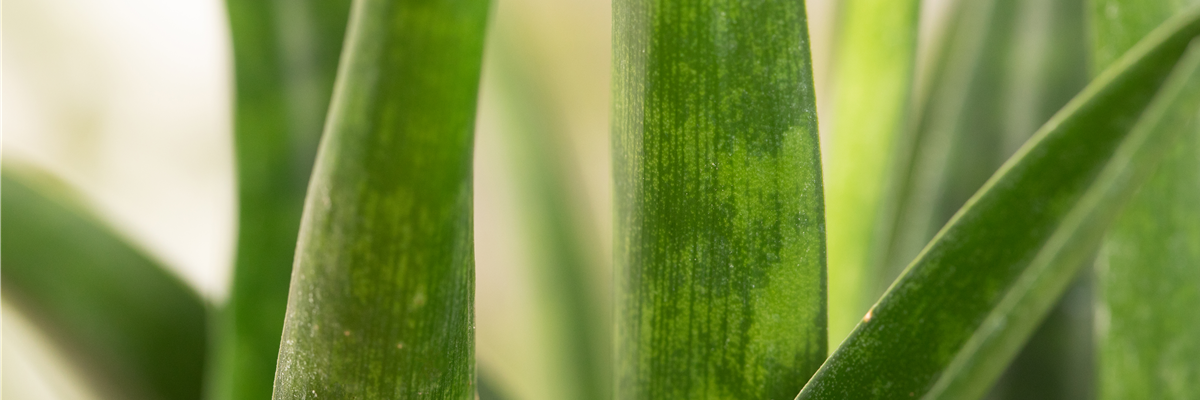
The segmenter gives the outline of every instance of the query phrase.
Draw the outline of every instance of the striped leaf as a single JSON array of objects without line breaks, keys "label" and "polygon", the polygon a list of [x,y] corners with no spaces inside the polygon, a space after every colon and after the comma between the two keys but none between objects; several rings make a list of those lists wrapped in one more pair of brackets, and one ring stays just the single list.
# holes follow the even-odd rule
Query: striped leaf
[{"label": "striped leaf", "polygon": [[288,1],[226,0],[234,54],[236,105],[234,115],[235,149],[238,185],[238,229],[236,255],[229,298],[216,320],[214,358],[209,370],[208,400],[261,399],[270,396],[286,306],[293,258],[304,196],[329,100],[349,9],[350,0],[296,0]]},{"label": "striped leaf", "polygon": [[805,11],[803,1],[711,1],[619,0],[614,3],[614,116],[616,329],[616,397],[622,399],[779,399],[793,397],[826,355],[824,220],[818,139]]},{"label": "striped leaf", "polygon": [[1115,211],[1156,164],[1179,131],[1171,128],[1193,118],[1200,103],[1200,53],[1193,51],[1179,63],[1192,38],[1200,34],[1200,9],[1194,9],[1159,28],[1103,73],[1031,138],[937,235],[804,388],[798,399],[837,398],[919,397],[929,399],[969,399],[983,396],[1092,252]]},{"label": "striped leaf", "polygon": [[88,374],[92,384],[103,394],[113,399],[200,400],[206,352],[206,305],[196,292],[150,257],[127,242],[75,201],[76,197],[51,177],[6,162],[1,181],[0,231],[4,233],[0,248],[4,300],[15,304],[27,313],[61,345]]},{"label": "striped leaf", "polygon": [[357,0],[354,4],[335,92],[305,205],[276,374],[274,394],[275,399],[320,398],[396,399],[400,398],[470,399],[475,398],[473,306],[474,274],[471,171],[474,118],[488,5],[485,0]]}]

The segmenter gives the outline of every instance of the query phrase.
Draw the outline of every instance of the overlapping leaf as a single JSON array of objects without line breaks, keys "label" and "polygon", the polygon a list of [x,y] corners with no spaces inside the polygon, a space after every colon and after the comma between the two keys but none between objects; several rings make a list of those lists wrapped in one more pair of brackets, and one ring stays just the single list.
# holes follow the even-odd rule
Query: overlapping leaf
[{"label": "overlapping leaf", "polygon": [[487,0],[360,0],[355,3],[328,121],[305,204],[276,374],[274,399],[345,398],[372,399],[413,398],[474,399],[474,272],[471,177],[474,118],[488,6]]},{"label": "overlapping leaf", "polygon": [[1174,128],[1193,117],[1200,100],[1195,54],[1175,67],[1193,37],[1200,33],[1200,9],[1193,9],[1164,24],[1124,56],[1048,122],[969,202],[933,240],[801,392],[799,399],[896,397],[973,398],[983,394],[1060,294],[1083,261],[1098,244],[1100,236],[1115,210],[1152,168],[1179,130]]}]

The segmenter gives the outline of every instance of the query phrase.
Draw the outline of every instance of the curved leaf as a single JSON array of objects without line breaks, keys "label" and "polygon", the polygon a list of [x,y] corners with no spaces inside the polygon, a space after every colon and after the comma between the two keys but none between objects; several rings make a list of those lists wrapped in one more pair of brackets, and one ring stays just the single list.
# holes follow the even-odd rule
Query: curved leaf
[{"label": "curved leaf", "polygon": [[212,400],[235,399],[262,399],[270,396],[283,323],[301,209],[332,88],[349,8],[350,0],[292,0],[286,1],[226,0],[233,42],[236,91],[234,122],[238,180],[238,242],[229,298],[219,315],[206,397]]},{"label": "curved leaf", "polygon": [[474,117],[488,4],[485,0],[358,0],[354,6],[331,109],[305,205],[275,381],[274,398],[411,398],[474,399],[473,261],[471,169]]},{"label": "curved leaf", "polygon": [[201,397],[202,379],[206,354],[206,305],[197,293],[151,258],[130,245],[61,191],[47,190],[58,182],[28,173],[14,173],[14,166],[5,164],[1,182],[0,230],[5,235],[0,243],[0,259],[4,297],[29,313],[38,324],[70,352],[76,354],[97,387],[113,398],[132,399],[194,400]]},{"label": "curved leaf", "polygon": [[1200,9],[1194,9],[1159,28],[1091,84],[1054,117],[985,185],[932,241],[802,391],[798,399],[907,397],[971,399],[983,394],[1065,288],[1082,262],[1090,255],[1115,210],[1153,166],[1178,131],[1158,129],[1193,117],[1200,101],[1198,58],[1190,57],[1179,66],[1168,84],[1163,84],[1193,37],[1200,33]]},{"label": "curved leaf", "polygon": [[614,5],[614,114],[616,322],[616,397],[623,399],[775,399],[792,397],[825,356],[824,219],[818,139],[804,2],[775,0],[757,2],[719,1],[617,0]]},{"label": "curved leaf", "polygon": [[833,347],[843,340],[877,295],[875,280],[879,279],[882,254],[878,228],[891,207],[885,203],[889,174],[893,168],[895,147],[907,123],[905,116],[909,110],[917,41],[920,0],[850,0],[840,2],[840,15],[834,67],[833,132],[830,142],[825,181],[827,202],[829,265],[829,343]]}]

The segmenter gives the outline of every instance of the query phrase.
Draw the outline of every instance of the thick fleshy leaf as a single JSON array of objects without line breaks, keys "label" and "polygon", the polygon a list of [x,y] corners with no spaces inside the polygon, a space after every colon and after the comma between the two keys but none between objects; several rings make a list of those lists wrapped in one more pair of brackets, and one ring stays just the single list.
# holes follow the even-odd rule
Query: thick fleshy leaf
[{"label": "thick fleshy leaf", "polygon": [[[1100,399],[1193,399],[1200,396],[1200,318],[1195,317],[1200,303],[1200,182],[1200,130],[1193,126],[1167,155],[1160,166],[1117,219],[1105,240],[1097,265],[1100,287],[1097,306],[1098,370]],[[1111,54],[1125,51],[1137,39],[1180,10],[1185,2],[1161,0],[1094,0],[1089,10],[1095,32],[1093,39],[1095,65],[1104,66],[1111,61]]]},{"label": "thick fleshy leaf", "polygon": [[623,399],[775,399],[793,397],[826,355],[824,220],[818,138],[804,3],[800,1],[711,1],[617,0],[614,5],[614,116],[616,320],[616,397]]},{"label": "thick fleshy leaf", "polygon": [[351,0],[292,0],[288,1],[226,0],[233,43],[236,88],[235,137],[239,216],[236,256],[229,299],[216,318],[213,361],[209,367],[208,400],[261,399],[270,396],[281,335],[297,235],[304,196],[329,101]]},{"label": "thick fleshy leaf", "polygon": [[328,121],[305,203],[273,393],[276,399],[317,398],[391,399],[407,398],[470,399],[475,397],[473,306],[474,274],[471,167],[474,117],[488,4],[486,0],[356,0]]},{"label": "thick fleshy leaf", "polygon": [[1001,372],[1096,247],[1115,210],[1151,170],[1178,131],[1159,129],[1194,117],[1200,104],[1199,54],[1194,51],[1176,66],[1191,40],[1200,32],[1200,9],[1194,9],[1156,30],[1092,83],[1031,138],[952,219],[874,307],[801,392],[799,399],[907,397],[971,399],[981,396]]},{"label": "thick fleshy leaf", "polygon": [[27,313],[76,359],[102,393],[116,399],[193,400],[201,398],[206,346],[206,306],[197,293],[151,258],[129,244],[75,201],[75,197],[51,178],[6,163],[2,178],[0,219],[4,236],[0,244],[4,301],[11,301]]},{"label": "thick fleshy leaf", "polygon": [[832,347],[841,342],[876,298],[882,260],[880,232],[881,218],[891,210],[885,196],[898,140],[906,126],[913,80],[920,4],[920,0],[850,0],[840,2],[840,16],[834,64],[833,130],[828,149],[825,176],[828,226],[829,296],[829,342]]}]

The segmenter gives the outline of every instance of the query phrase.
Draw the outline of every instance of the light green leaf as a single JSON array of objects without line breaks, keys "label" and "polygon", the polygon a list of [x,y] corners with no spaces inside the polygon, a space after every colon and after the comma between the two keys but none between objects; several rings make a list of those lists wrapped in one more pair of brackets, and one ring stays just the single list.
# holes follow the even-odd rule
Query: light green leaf
[{"label": "light green leaf", "polygon": [[579,180],[561,120],[562,111],[553,106],[546,87],[535,77],[546,76],[543,67],[522,51],[515,27],[497,26],[492,32],[485,74],[498,89],[502,123],[499,130],[505,141],[504,152],[513,173],[522,230],[512,229],[524,234],[531,255],[528,270],[532,279],[537,319],[536,327],[549,376],[521,376],[532,386],[542,387],[545,393],[557,399],[606,400],[611,398],[611,340],[612,320],[606,313],[612,306],[599,291],[602,286],[593,283],[600,262],[595,231],[589,227],[579,187],[572,185]]},{"label": "light green leaf", "polygon": [[716,1],[617,0],[614,5],[614,116],[616,329],[616,397],[622,399],[776,399],[794,396],[826,354],[824,266],[824,219],[818,139],[804,2],[772,0],[758,2]]},{"label": "light green leaf", "polygon": [[799,399],[907,397],[969,399],[981,396],[1007,364],[1095,248],[1111,216],[1171,144],[1177,130],[1164,130],[1194,117],[1200,104],[1200,54],[1193,52],[1175,67],[1188,44],[1200,31],[1200,9],[1194,9],[1166,23],[1131,50],[1058,113],[1003,166],[932,241],[799,394]]},{"label": "light green leaf", "polygon": [[897,141],[908,122],[905,117],[909,109],[915,59],[920,4],[920,0],[849,0],[840,2],[840,14],[834,66],[833,130],[825,174],[828,227],[829,271],[829,341],[831,348],[841,342],[876,298],[883,244],[878,237],[883,215],[889,211],[885,199],[890,171],[894,168]]},{"label": "light green leaf", "polygon": [[322,398],[384,399],[405,398],[471,399],[475,397],[473,306],[474,273],[471,170],[474,117],[488,4],[486,0],[356,0],[330,111],[305,205],[275,381],[275,399]]},{"label": "light green leaf", "polygon": [[206,306],[198,294],[154,260],[130,245],[87,211],[61,184],[51,178],[21,167],[5,164],[1,187],[0,229],[4,236],[0,246],[3,298],[24,310],[83,367],[96,388],[112,399],[193,400],[201,398],[206,343]]},{"label": "light green leaf", "polygon": [[[1195,316],[1200,303],[1200,224],[1200,131],[1193,125],[1166,155],[1162,163],[1117,219],[1105,240],[1097,265],[1100,287],[1097,306],[1098,369],[1100,397],[1106,399],[1193,399],[1200,396],[1200,320]],[[1193,1],[1144,0],[1140,1],[1094,0],[1091,7],[1096,65],[1103,66],[1110,62],[1112,53],[1123,51],[1137,39]],[[1189,129],[1183,125],[1165,129]]]},{"label": "light green leaf", "polygon": [[236,86],[235,137],[239,215],[236,256],[229,298],[216,320],[213,361],[209,367],[208,400],[263,399],[270,396],[281,335],[302,204],[328,104],[350,5],[350,0],[292,0],[286,1],[226,0],[233,43]]}]

